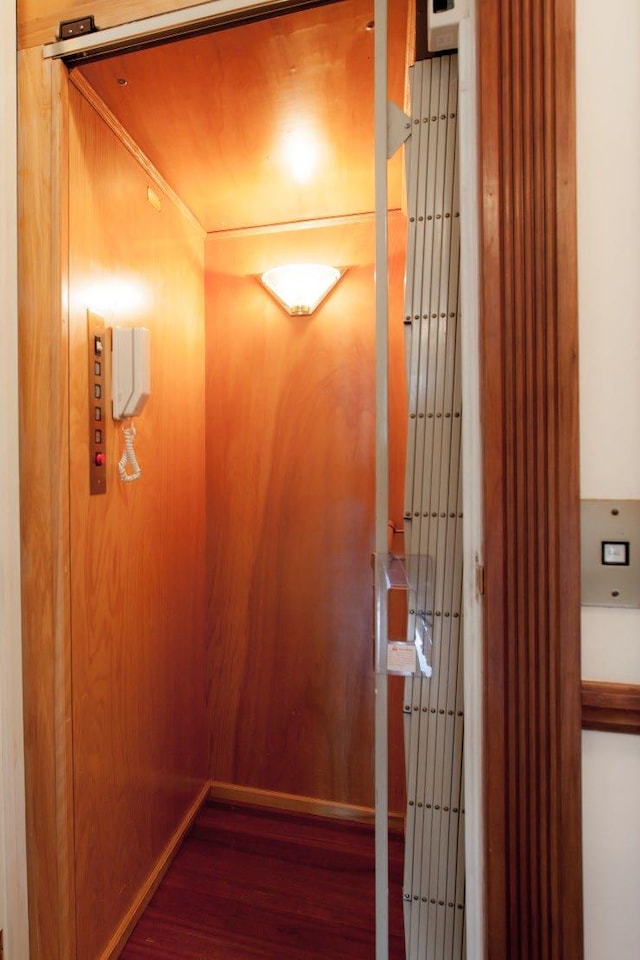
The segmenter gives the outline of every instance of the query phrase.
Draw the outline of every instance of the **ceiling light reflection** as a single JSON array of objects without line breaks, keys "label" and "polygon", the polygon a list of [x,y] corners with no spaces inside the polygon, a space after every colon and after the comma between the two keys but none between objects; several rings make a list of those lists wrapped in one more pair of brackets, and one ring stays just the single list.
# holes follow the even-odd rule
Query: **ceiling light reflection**
[{"label": "ceiling light reflection", "polygon": [[283,137],[282,152],[283,161],[296,183],[303,185],[310,182],[317,170],[320,158],[320,146],[318,140],[312,131],[301,128],[290,132]]},{"label": "ceiling light reflection", "polygon": [[117,317],[125,316],[132,318],[148,312],[152,299],[151,293],[148,286],[135,279],[114,276],[100,281],[89,283],[85,289],[79,292],[82,302],[91,310],[101,315],[112,314]]}]

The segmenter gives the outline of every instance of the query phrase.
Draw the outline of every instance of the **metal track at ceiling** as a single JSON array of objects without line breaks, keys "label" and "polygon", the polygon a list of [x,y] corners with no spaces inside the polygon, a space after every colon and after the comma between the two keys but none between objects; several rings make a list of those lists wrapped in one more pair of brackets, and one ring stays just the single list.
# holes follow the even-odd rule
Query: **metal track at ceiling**
[{"label": "metal track at ceiling", "polygon": [[65,39],[59,39],[43,47],[43,58],[48,59],[63,59],[68,65],[100,58],[111,54],[127,52],[231,27],[245,23],[339,2],[339,0],[210,0],[193,6],[124,23]]}]

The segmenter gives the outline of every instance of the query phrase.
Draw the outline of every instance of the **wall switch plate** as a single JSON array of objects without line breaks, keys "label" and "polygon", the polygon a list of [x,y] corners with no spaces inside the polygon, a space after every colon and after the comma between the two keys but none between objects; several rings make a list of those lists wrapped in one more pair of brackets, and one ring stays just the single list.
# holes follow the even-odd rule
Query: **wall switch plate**
[{"label": "wall switch plate", "polygon": [[640,608],[640,500],[582,500],[581,505],[581,551],[582,605]]},{"label": "wall switch plate", "polygon": [[427,39],[429,52],[441,52],[445,50],[453,50],[458,48],[459,25],[461,20],[469,16],[469,0],[428,0],[427,7]]}]

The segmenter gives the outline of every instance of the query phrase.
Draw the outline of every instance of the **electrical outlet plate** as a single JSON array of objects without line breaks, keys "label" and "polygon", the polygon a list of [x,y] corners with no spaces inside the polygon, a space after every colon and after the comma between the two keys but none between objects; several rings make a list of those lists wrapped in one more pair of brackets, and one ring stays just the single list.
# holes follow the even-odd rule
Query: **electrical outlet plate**
[{"label": "electrical outlet plate", "polygon": [[[583,605],[636,608],[640,607],[640,500],[582,500],[581,505],[581,588]],[[605,556],[626,558],[627,562],[604,563]],[[620,550],[606,549],[605,545],[619,545]]]},{"label": "electrical outlet plate", "polygon": [[459,25],[461,20],[469,16],[469,0],[429,0],[427,6],[427,42],[429,51],[437,53],[447,50],[454,50],[458,48]]}]

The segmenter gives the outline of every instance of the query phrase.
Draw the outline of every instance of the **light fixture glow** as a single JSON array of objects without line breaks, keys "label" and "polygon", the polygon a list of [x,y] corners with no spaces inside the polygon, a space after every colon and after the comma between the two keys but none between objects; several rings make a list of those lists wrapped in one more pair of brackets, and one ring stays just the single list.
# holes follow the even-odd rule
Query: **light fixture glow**
[{"label": "light fixture glow", "polygon": [[293,316],[306,316],[312,314],[340,279],[345,271],[331,266],[319,264],[288,264],[270,269],[261,276],[261,282],[277,301]]},{"label": "light fixture glow", "polygon": [[310,182],[317,170],[320,158],[320,148],[319,143],[312,130],[303,128],[298,128],[285,135],[282,141],[281,152],[283,161],[294,181],[300,185],[304,185]]},{"label": "light fixture glow", "polygon": [[151,308],[153,298],[149,287],[139,281],[136,277],[123,275],[111,275],[101,280],[97,280],[77,288],[77,300],[86,307],[100,314],[113,314],[117,317],[125,315],[131,318],[144,316]]}]

